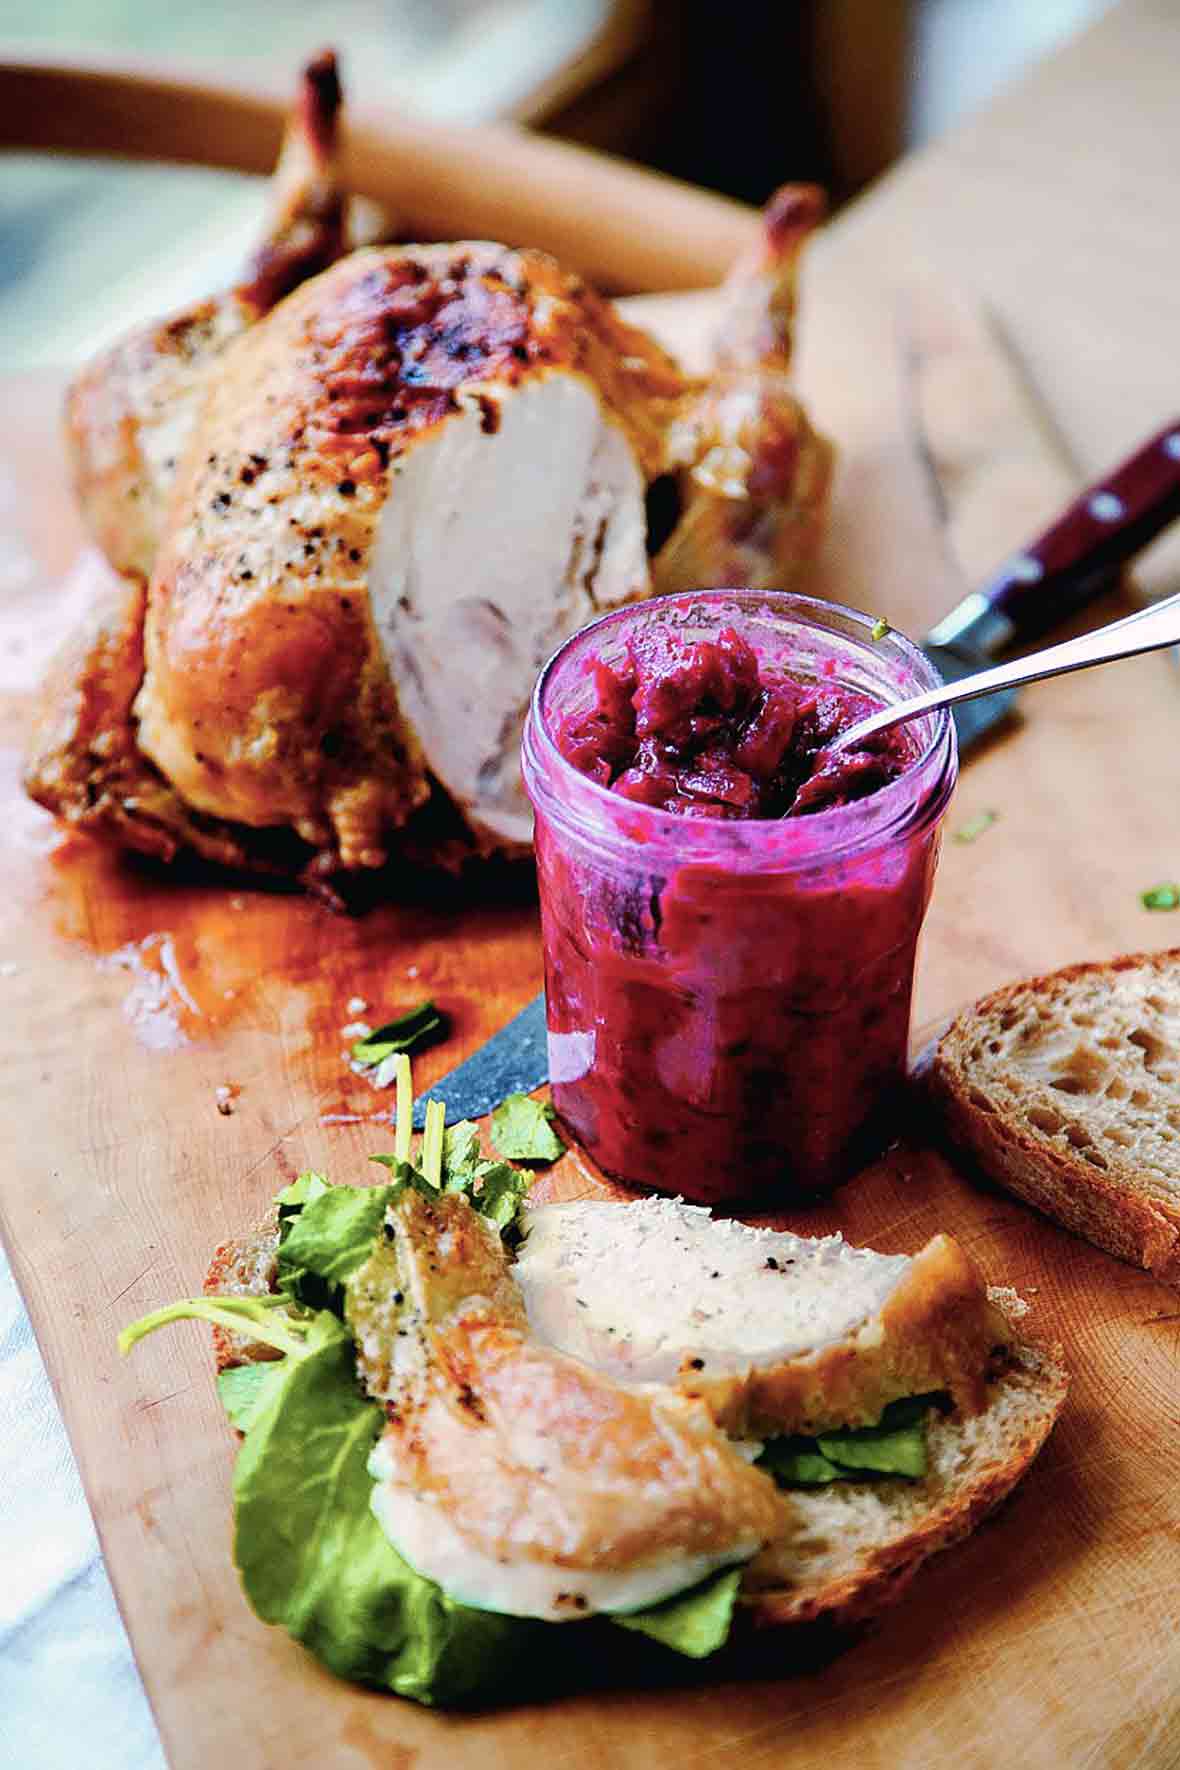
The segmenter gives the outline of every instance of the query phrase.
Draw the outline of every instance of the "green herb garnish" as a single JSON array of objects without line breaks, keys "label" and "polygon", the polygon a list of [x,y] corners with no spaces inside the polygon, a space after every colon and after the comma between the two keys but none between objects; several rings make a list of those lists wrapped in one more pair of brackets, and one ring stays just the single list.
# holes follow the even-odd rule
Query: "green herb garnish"
[{"label": "green herb garnish", "polygon": [[878,617],[875,621],[871,630],[871,638],[875,641],[879,641],[888,635],[892,630],[889,622],[883,617]]},{"label": "green herb garnish", "polygon": [[350,1054],[354,1062],[376,1072],[371,1078],[378,1087],[388,1086],[396,1077],[395,1059],[398,1055],[412,1052],[447,1035],[447,1022],[431,1000],[427,1000],[357,1040],[351,1047]]},{"label": "green herb garnish", "polygon": [[989,809],[983,811],[953,832],[952,839],[956,844],[970,844],[976,840],[998,821],[999,814],[994,810]]},{"label": "green herb garnish", "polygon": [[1140,902],[1145,909],[1159,911],[1168,911],[1180,908],[1180,885],[1173,883],[1163,883],[1141,893]]},{"label": "green herb garnish", "polygon": [[498,1153],[512,1160],[524,1160],[548,1163],[556,1160],[565,1152],[565,1145],[553,1130],[554,1108],[523,1093],[509,1095],[491,1116],[491,1140]]}]

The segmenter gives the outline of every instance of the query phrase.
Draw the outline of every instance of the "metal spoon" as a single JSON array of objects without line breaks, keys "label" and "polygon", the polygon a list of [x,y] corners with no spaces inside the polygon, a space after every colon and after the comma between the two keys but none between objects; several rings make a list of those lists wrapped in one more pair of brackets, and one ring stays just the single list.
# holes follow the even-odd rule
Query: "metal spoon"
[{"label": "metal spoon", "polygon": [[841,732],[829,748],[848,749],[904,721],[986,694],[1164,648],[1180,642],[1180,593],[1158,602],[1148,608],[1086,634],[949,683],[906,700],[885,707]]}]

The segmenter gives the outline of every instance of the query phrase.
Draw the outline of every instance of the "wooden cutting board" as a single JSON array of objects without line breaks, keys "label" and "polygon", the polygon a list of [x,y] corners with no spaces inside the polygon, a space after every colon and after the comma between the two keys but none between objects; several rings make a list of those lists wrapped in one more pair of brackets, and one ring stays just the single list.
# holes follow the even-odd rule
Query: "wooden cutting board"
[{"label": "wooden cutting board", "polygon": [[[913,1142],[794,1226],[908,1250],[938,1227],[960,1234],[986,1271],[1026,1291],[1037,1331],[1063,1342],[1075,1379],[1066,1415],[1029,1478],[994,1522],[926,1570],[899,1608],[839,1652],[787,1634],[742,1674],[701,1665],[654,1679],[649,1669],[550,1703],[477,1716],[441,1716],[341,1684],[245,1608],[228,1555],[231,1439],[219,1414],[203,1331],[186,1324],[118,1360],[113,1339],[124,1322],[199,1285],[212,1242],[257,1218],[276,1187],[309,1163],[350,1179],[390,1140],[371,1095],[341,1064],[341,1030],[358,995],[376,1018],[431,993],[454,1017],[454,1038],[419,1064],[424,1083],[467,1053],[540,986],[535,910],[528,896],[460,908],[423,891],[353,924],[308,901],[215,882],[172,882],[62,838],[15,786],[31,679],[86,594],[71,568],[81,540],[56,447],[57,383],[30,379],[5,384],[0,476],[0,742],[3,746],[0,926],[0,1221],[59,1396],[145,1682],[175,1770],[232,1762],[243,1770],[521,1770],[535,1761],[603,1770],[787,1766],[1174,1770],[1180,1759],[1180,1488],[1174,1479],[1180,1407],[1178,1294],[1072,1239]],[[931,518],[901,396],[890,280],[938,226],[937,255],[998,304],[1082,467],[1093,472],[1169,416],[1177,254],[1118,191],[1171,190],[1160,142],[1178,133],[1171,78],[1180,25],[1143,0],[1038,78],[1028,96],[915,165],[831,232],[810,270],[803,358],[807,394],[842,450],[832,533],[813,586],[918,630],[962,592]],[[991,809],[999,820],[973,844],[947,842],[920,964],[916,1018],[927,1024],[996,982],[1068,961],[1180,941],[1180,920],[1143,911],[1141,889],[1180,874],[1180,699],[1171,663],[1157,656],[1029,691],[1023,724],[969,766],[948,820],[951,832]],[[707,297],[648,304],[669,342],[691,354],[712,314]],[[1141,81],[1104,160],[1090,128],[1104,80]],[[592,1184],[570,1165],[546,1184],[567,1191]],[[996,556],[1021,537],[996,516]],[[238,1089],[230,1117],[217,1112],[217,1089]]]},{"label": "wooden cutting board", "polygon": [[[913,1248],[938,1227],[960,1234],[986,1272],[1027,1292],[1038,1332],[1063,1342],[1076,1377],[1068,1410],[1046,1453],[1001,1517],[926,1572],[899,1610],[839,1652],[784,1635],[743,1675],[700,1667],[634,1676],[541,1706],[457,1719],[338,1684],[288,1639],[254,1621],[239,1593],[229,1557],[231,1439],[216,1403],[204,1332],[188,1325],[150,1340],[126,1363],[114,1351],[116,1329],[148,1308],[198,1288],[212,1243],[257,1219],[275,1189],[308,1164],[350,1179],[391,1139],[381,1100],[344,1068],[340,1028],[362,1011],[378,1019],[429,993],[453,1015],[454,1039],[419,1064],[426,1083],[500,1025],[541,983],[535,912],[527,887],[498,903],[441,906],[428,889],[352,923],[305,899],[210,881],[179,884],[62,836],[16,789],[16,757],[35,665],[85,596],[85,569],[69,571],[80,539],[57,453],[52,382],[10,383],[5,404],[23,444],[3,464],[4,922],[0,975],[6,1037],[0,1199],[4,1232],[63,1407],[145,1682],[175,1770],[231,1759],[245,1770],[282,1766],[521,1767],[541,1750],[550,1762],[597,1766],[994,1764],[997,1750],[1026,1766],[1176,1764],[1180,1518],[1175,1480],[1178,1296],[1057,1231],[1008,1199],[974,1187],[928,1150],[908,1144],[822,1209],[789,1219],[806,1233],[834,1229],[887,1250]],[[1143,945],[1171,932],[1140,910],[1138,891],[1177,861],[1158,840],[1180,720],[1168,664],[1157,658],[1029,695],[1026,724],[970,767],[949,818],[951,830],[990,807],[1000,819],[973,845],[947,844],[922,963],[918,1014],[928,1021],[999,979],[1074,957]],[[816,586],[914,627],[957,594],[907,441],[900,397],[878,374],[876,402],[848,397],[854,373],[812,390],[844,448],[834,526]],[[691,300],[653,310],[671,341],[693,351],[710,304]],[[848,327],[839,361],[876,350],[867,316],[831,304],[824,325]],[[565,1194],[594,1184],[568,1161],[545,1187]],[[230,1117],[217,1111],[218,1087],[237,1089]]]}]

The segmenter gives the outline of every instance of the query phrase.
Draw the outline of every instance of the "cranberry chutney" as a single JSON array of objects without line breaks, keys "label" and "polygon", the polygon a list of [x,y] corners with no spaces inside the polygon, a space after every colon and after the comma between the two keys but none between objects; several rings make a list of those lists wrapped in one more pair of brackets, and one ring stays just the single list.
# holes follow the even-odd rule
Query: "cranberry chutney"
[{"label": "cranberry chutney", "polygon": [[621,1179],[706,1203],[773,1204],[831,1189],[881,1144],[905,1068],[917,937],[932,887],[941,820],[957,775],[953,728],[945,712],[905,725],[854,752],[828,751],[833,738],[868,710],[937,683],[929,662],[899,634],[872,639],[873,623],[853,610],[784,593],[720,591],[671,597],[623,608],[581,631],[554,656],[538,682],[524,737],[524,780],[535,811],[553,1102],[601,1168]]}]

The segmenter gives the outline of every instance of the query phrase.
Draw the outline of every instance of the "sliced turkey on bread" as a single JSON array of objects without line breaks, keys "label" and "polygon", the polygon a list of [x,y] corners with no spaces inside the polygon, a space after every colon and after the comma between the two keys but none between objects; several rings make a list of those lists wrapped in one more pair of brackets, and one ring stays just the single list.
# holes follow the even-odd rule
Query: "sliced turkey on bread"
[{"label": "sliced turkey on bread", "polygon": [[514,1268],[534,1335],[625,1382],[670,1384],[703,1401],[729,1433],[753,1437],[872,1424],[896,1398],[945,1389],[965,1412],[979,1410],[990,1352],[1009,1337],[1005,1321],[990,1303],[983,1282],[952,1237],[936,1236],[916,1256],[887,1255],[852,1247],[837,1235],[817,1240],[748,1226],[678,1200],[652,1198],[625,1204],[590,1199],[542,1207],[524,1214],[525,1241]]},{"label": "sliced turkey on bread", "polygon": [[1070,967],[998,990],[958,1017],[938,1046],[930,1081],[952,1137],[971,1153],[989,1177],[1094,1244],[1173,1283],[1180,1283],[1180,949]]},{"label": "sliced turkey on bread", "polygon": [[[927,1419],[928,1473],[921,1479],[842,1480],[822,1489],[791,1488],[780,1528],[747,1565],[741,1593],[742,1615],[758,1627],[829,1617],[850,1622],[891,1602],[927,1556],[966,1534],[1019,1480],[1049,1435],[1068,1384],[1059,1355],[1016,1338],[1023,1307],[1011,1292],[986,1289],[953,1241],[939,1236],[915,1257],[878,1255],[831,1238],[814,1242],[717,1219],[677,1201],[544,1206],[528,1213],[524,1253],[506,1269],[488,1236],[468,1258],[461,1201],[445,1204],[463,1223],[427,1224],[418,1202],[379,1252],[353,1307],[363,1381],[385,1399],[392,1425],[372,1468],[393,1503],[374,1507],[408,1554],[435,1562],[422,1570],[479,1604],[481,1591],[504,1603],[504,1533],[519,1560],[523,1523],[534,1570],[564,1530],[600,1547],[635,1508],[678,1508],[674,1488],[628,1495],[653,1427],[712,1476],[680,1524],[679,1553],[725,1558],[715,1500],[729,1485],[740,1498],[733,1542],[766,1528],[756,1485],[747,1493],[718,1447],[717,1420],[745,1438],[754,1420],[772,1437],[813,1421],[876,1419],[894,1395],[943,1392]],[[489,1516],[479,1546],[425,1526],[458,1513],[429,1503],[467,1468],[483,1435],[483,1449],[519,1470],[521,1509]],[[206,1286],[211,1293],[265,1293],[275,1287],[276,1230],[269,1228],[218,1249]],[[261,1350],[218,1330],[218,1367],[249,1361]],[[725,1366],[711,1383],[681,1368],[693,1345]],[[626,1587],[594,1581],[589,1607],[626,1609]],[[568,1326],[593,1298],[601,1319],[576,1341]],[[626,1425],[624,1445],[602,1424],[604,1404]],[[464,1479],[464,1519],[471,1530],[470,1496],[495,1484]],[[596,1571],[614,1579],[613,1551],[595,1549]],[[577,1414],[587,1407],[595,1438],[580,1445]],[[782,1275],[779,1316],[761,1287]],[[729,1294],[709,1312],[704,1288],[712,1282]],[[614,1281],[592,1255],[613,1245]],[[640,1431],[630,1409],[635,1401],[647,1408]],[[545,1473],[528,1477],[529,1455]]]},{"label": "sliced turkey on bread", "polygon": [[767,1473],[750,1465],[699,1404],[670,1388],[626,1386],[533,1337],[500,1231],[458,1194],[430,1200],[409,1188],[390,1206],[374,1253],[349,1283],[346,1315],[357,1341],[359,1370],[368,1394],[385,1404],[387,1425],[368,1466],[376,1481],[371,1507],[401,1557],[458,1601],[498,1612],[563,1622],[591,1612],[632,1611],[683,1591],[722,1567],[748,1561],[762,1547],[791,1535],[792,1505]]},{"label": "sliced turkey on bread", "polygon": [[[926,1559],[967,1536],[1015,1487],[1047,1440],[1065,1399],[1069,1380],[1057,1348],[1047,1349],[1014,1340],[993,1366],[982,1411],[974,1415],[930,1413],[927,1426],[928,1473],[920,1480],[881,1479],[790,1490],[797,1518],[792,1538],[770,1546],[746,1568],[742,1589],[743,1612],[758,1628],[827,1618],[842,1625],[873,1616],[900,1597]],[[993,1303],[1010,1310],[1013,1329],[1023,1310],[1013,1293],[993,1290]]]}]

